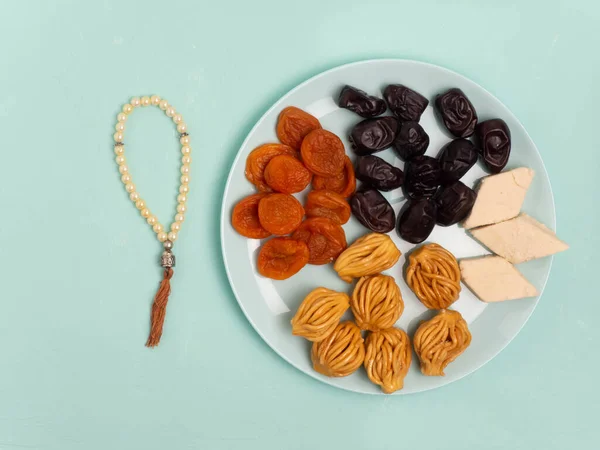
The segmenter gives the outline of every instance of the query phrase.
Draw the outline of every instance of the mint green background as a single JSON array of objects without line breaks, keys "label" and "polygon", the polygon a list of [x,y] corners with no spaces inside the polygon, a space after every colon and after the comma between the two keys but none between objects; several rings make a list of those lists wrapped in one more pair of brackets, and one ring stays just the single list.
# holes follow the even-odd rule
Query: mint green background
[{"label": "mint green background", "polygon": [[[595,448],[599,438],[600,395],[597,385],[600,305],[597,292],[599,237],[597,178],[600,168],[597,139],[600,66],[598,55],[600,7],[596,1],[443,1],[395,2],[346,0],[177,2],[4,1],[0,6],[0,283],[0,449],[310,449],[526,449]],[[542,153],[555,191],[559,235],[571,244],[571,251],[556,257],[547,290],[532,318],[514,342],[493,361],[461,381],[428,393],[391,398],[362,396],[335,389],[311,379],[288,365],[264,344],[244,318],[227,283],[220,254],[218,213],[226,175],[242,140],[259,117],[280,96],[306,78],[339,64],[374,57],[405,57],[435,63],[462,73],[490,90],[520,118]],[[178,262],[163,343],[153,352],[145,348],[149,306],[161,273],[155,262],[161,247],[128,200],[118,177],[110,143],[117,111],[132,95],[162,94],[184,115],[194,139],[190,211],[176,248]],[[138,188],[163,223],[170,219],[174,207],[179,153],[172,125],[160,112],[148,109],[134,113],[127,127],[128,157]]]}]

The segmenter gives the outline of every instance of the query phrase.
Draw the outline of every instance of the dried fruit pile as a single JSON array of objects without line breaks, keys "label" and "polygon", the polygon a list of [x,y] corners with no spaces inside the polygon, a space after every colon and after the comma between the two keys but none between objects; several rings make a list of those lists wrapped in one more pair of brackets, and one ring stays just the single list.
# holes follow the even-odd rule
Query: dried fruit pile
[{"label": "dried fruit pile", "polygon": [[[349,220],[351,213],[347,198],[354,194],[356,183],[352,163],[346,155],[342,141],[334,134],[322,128],[317,118],[296,107],[287,107],[280,113],[277,125],[277,135],[281,143],[271,143],[262,145],[252,151],[247,158],[245,173],[247,179],[260,191],[243,199],[234,208],[232,215],[232,225],[239,234],[252,239],[263,239],[274,236],[263,245],[259,252],[257,266],[260,273],[266,277],[279,280],[287,279],[298,272],[307,264],[321,265],[332,262],[347,246],[345,233],[341,225]],[[314,190],[309,193],[304,207],[292,194],[302,192],[312,182]]]},{"label": "dried fruit pile", "polygon": [[[485,167],[492,173],[499,173],[507,164],[511,149],[510,132],[505,122],[498,118],[479,123],[477,114],[471,102],[460,89],[453,88],[437,96],[435,100],[436,112],[447,131],[456,138],[441,149],[437,158],[424,155],[430,143],[428,134],[418,122],[429,104],[429,100],[419,93],[401,84],[391,84],[384,89],[383,100],[351,86],[344,86],[338,100],[339,106],[354,112],[366,119],[355,125],[349,134],[354,152],[358,155],[356,177],[364,183],[350,202],[353,214],[365,227],[373,231],[383,233],[391,231],[395,223],[399,236],[411,243],[420,243],[427,239],[436,224],[447,226],[456,224],[467,216],[475,201],[476,193],[460,181],[481,155]],[[402,186],[409,201],[396,223],[396,215],[392,207],[379,191],[388,191]],[[391,147],[405,163],[404,172],[372,154]],[[475,135],[478,148],[466,138]],[[386,104],[394,116],[380,116],[386,112]]]},{"label": "dried fruit pile", "polygon": [[[259,251],[258,270],[262,275],[274,279],[287,279],[308,264],[326,264],[334,261],[347,246],[343,226],[353,214],[362,225],[374,232],[387,233],[396,228],[401,238],[413,244],[426,240],[436,224],[447,226],[457,223],[466,217],[475,202],[476,193],[459,180],[481,156],[486,167],[493,173],[503,170],[510,154],[510,132],[502,119],[494,119],[479,123],[475,109],[463,92],[455,88],[437,96],[435,106],[445,128],[457,138],[442,148],[437,158],[424,155],[431,141],[419,121],[430,101],[414,90],[399,84],[391,84],[383,91],[383,100],[351,86],[344,86],[337,104],[365,118],[353,127],[348,138],[357,156],[356,173],[339,137],[322,127],[317,118],[297,107],[287,107],[281,111],[275,128],[280,142],[261,145],[250,153],[246,161],[245,176],[259,192],[242,199],[235,207],[232,214],[232,225],[241,235],[253,239],[263,239],[273,236]],[[397,221],[395,211],[380,191],[389,191],[402,186],[409,201]],[[391,147],[405,163],[404,171],[372,154]],[[312,182],[312,189],[304,206],[292,195],[304,191]],[[474,134],[477,138],[479,149],[466,138]],[[356,194],[356,177],[363,183]],[[389,107],[393,116],[382,116]]]}]

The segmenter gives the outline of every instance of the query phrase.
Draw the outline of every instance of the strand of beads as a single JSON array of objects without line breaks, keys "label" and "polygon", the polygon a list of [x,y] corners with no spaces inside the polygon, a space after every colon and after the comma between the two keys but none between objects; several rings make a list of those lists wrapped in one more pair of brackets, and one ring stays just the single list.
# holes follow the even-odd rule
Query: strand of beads
[{"label": "strand of beads", "polygon": [[[182,117],[169,102],[156,95],[151,97],[145,96],[131,98],[130,103],[125,104],[117,117],[114,136],[115,144],[114,149],[121,179],[130,198],[147,222],[153,229],[157,236],[158,240],[170,248],[177,237],[183,223],[187,209],[186,204],[189,192],[191,155],[190,138],[187,132],[187,126]],[[125,156],[124,134],[128,117],[137,107],[158,106],[176,124],[180,137],[182,156],[180,172],[181,172],[179,192],[177,199],[177,211],[168,232],[150,211],[146,203],[137,191],[130,172]]]}]

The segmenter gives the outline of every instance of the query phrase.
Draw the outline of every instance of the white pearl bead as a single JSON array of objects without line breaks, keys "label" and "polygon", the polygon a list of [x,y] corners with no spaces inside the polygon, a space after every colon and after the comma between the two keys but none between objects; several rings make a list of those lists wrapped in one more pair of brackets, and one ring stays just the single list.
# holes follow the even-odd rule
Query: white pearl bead
[{"label": "white pearl bead", "polygon": [[121,181],[125,184],[129,183],[132,179],[131,175],[128,173],[124,173],[121,178]]},{"label": "white pearl bead", "polygon": [[134,183],[130,182],[131,183],[127,183],[125,186],[127,192],[130,193],[135,191],[135,187]]},{"label": "white pearl bead", "polygon": [[130,104],[125,104],[122,109],[123,113],[128,114],[130,114],[133,110],[133,106]]},{"label": "white pearl bead", "polygon": [[124,154],[124,145],[116,145],[114,148],[115,154],[120,155]]},{"label": "white pearl bead", "polygon": [[172,231],[168,233],[168,239],[173,242],[176,241],[177,237],[177,233],[173,231]]},{"label": "white pearl bead", "polygon": [[185,194],[179,194],[177,197],[178,204],[179,203],[186,203],[187,201],[187,195]]},{"label": "white pearl bead", "polygon": [[186,145],[187,146],[183,146],[181,152],[185,155],[187,155],[191,153],[191,149],[190,147]]},{"label": "white pearl bead", "polygon": [[123,142],[124,136],[124,135],[122,132],[118,131],[115,133],[114,133],[113,137],[116,143],[117,142]]},{"label": "white pearl bead", "polygon": [[175,219],[176,222],[182,223],[185,219],[185,218],[184,214],[176,214]]},{"label": "white pearl bead", "polygon": [[189,174],[190,170],[190,166],[186,164],[185,164],[183,165],[182,165],[180,170],[182,174],[186,175]]},{"label": "white pearl bead", "polygon": [[179,222],[175,222],[171,224],[171,231],[178,232],[179,232],[181,228],[181,224]]},{"label": "white pearl bead", "polygon": [[144,208],[140,210],[142,217],[147,218],[150,216],[150,212],[148,208]]},{"label": "white pearl bead", "polygon": [[143,96],[141,99],[141,105],[145,107],[150,105],[151,103],[150,97],[146,96]]},{"label": "white pearl bead", "polygon": [[180,178],[181,185],[182,184],[189,184],[190,180],[190,179],[189,175],[182,175]]},{"label": "white pearl bead", "polygon": [[177,125],[177,130],[179,133],[183,133],[187,131],[187,124],[184,122],[182,122]]},{"label": "white pearl bead", "polygon": [[189,135],[187,136],[182,136],[180,139],[181,146],[182,145],[187,147],[190,142],[190,137]]},{"label": "white pearl bead", "polygon": [[157,95],[152,95],[151,98],[151,104],[155,106],[157,106],[159,105],[161,101],[161,97]]},{"label": "white pearl bead", "polygon": [[154,223],[153,229],[155,233],[159,233],[163,231],[163,227],[162,224],[158,223],[156,223],[155,225]]},{"label": "white pearl bead", "polygon": [[130,104],[135,108],[140,106],[141,104],[140,98],[138,97],[132,97],[130,101]]},{"label": "white pearl bead", "polygon": [[134,202],[137,202],[139,200],[140,196],[138,192],[135,191],[130,193],[130,200]]},{"label": "white pearl bead", "polygon": [[146,206],[146,204],[144,200],[142,199],[138,199],[135,205],[138,210],[141,210],[145,208]]},{"label": "white pearl bead", "polygon": [[146,220],[149,225],[154,226],[157,222],[157,218],[155,216],[151,215],[149,216],[148,216]]},{"label": "white pearl bead", "polygon": [[[185,194],[189,193],[189,185],[181,185],[179,189],[179,192],[183,194]],[[123,167],[122,165],[121,167]]]},{"label": "white pearl bead", "polygon": [[118,132],[123,132],[125,129],[125,123],[123,122],[117,122],[117,124],[115,126],[115,130]]},{"label": "white pearl bead", "polygon": [[169,106],[166,110],[165,112],[168,117],[174,117],[176,113],[175,109],[171,106]]},{"label": "white pearl bead", "polygon": [[159,108],[164,111],[170,106],[166,100],[161,100],[159,104]]},{"label": "white pearl bead", "polygon": [[166,241],[168,237],[167,233],[163,231],[157,234],[157,237],[160,242],[162,242]]},{"label": "white pearl bead", "polygon": [[117,120],[120,122],[126,122],[128,116],[124,113],[119,113],[117,116]]},{"label": "white pearl bead", "polygon": [[191,164],[192,158],[191,160],[191,156],[187,155],[186,155],[182,157],[182,164],[188,165]]},{"label": "white pearl bead", "polygon": [[175,114],[172,118],[174,123],[179,124],[181,123],[183,119],[181,115],[182,114]]},{"label": "white pearl bead", "polygon": [[119,165],[125,164],[126,160],[125,156],[123,155],[117,155],[115,159],[116,163]]},{"label": "white pearl bead", "polygon": [[129,172],[129,169],[127,165],[125,164],[123,164],[119,166],[119,171],[122,175]]},{"label": "white pearl bead", "polygon": [[177,212],[183,214],[187,211],[187,207],[186,207],[185,203],[179,203],[177,206]]}]

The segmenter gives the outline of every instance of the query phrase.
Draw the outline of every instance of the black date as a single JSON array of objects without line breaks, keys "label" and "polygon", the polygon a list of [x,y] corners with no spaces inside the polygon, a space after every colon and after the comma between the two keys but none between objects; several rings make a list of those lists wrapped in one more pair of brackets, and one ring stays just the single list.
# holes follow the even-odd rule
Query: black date
[{"label": "black date", "polygon": [[363,226],[375,232],[382,233],[386,233],[390,231],[394,228],[396,219],[394,210],[380,192],[375,189],[368,189],[357,192],[351,199],[350,204],[353,214]]},{"label": "black date", "polygon": [[365,118],[371,118],[383,114],[386,109],[386,105],[383,99],[368,95],[366,92],[351,86],[345,85],[341,92],[338,101],[338,105],[342,108],[348,109]]},{"label": "black date", "polygon": [[388,148],[393,142],[396,136],[399,126],[398,120],[390,116],[386,117],[367,119],[358,123],[352,130],[349,138],[355,153],[360,156],[371,154]]},{"label": "black date", "polygon": [[437,223],[443,226],[450,226],[463,220],[469,213],[473,207],[476,199],[476,193],[459,180],[441,188],[436,195],[434,199],[437,206]]},{"label": "black date", "polygon": [[452,135],[461,138],[465,138],[470,136],[474,133],[478,118],[474,107],[464,93],[460,89],[454,88],[442,94],[438,95],[435,101],[437,110],[445,126]]},{"label": "black date", "polygon": [[366,155],[358,158],[355,173],[356,178],[369,186],[381,191],[388,191],[401,187],[404,181],[404,174],[402,170],[393,166],[384,160],[374,155]]},{"label": "black date", "polygon": [[429,137],[421,125],[414,121],[404,122],[401,124],[393,144],[394,149],[400,158],[406,161],[416,156],[423,155],[426,151],[430,141]]},{"label": "black date", "polygon": [[449,183],[457,181],[465,175],[472,166],[476,163],[478,156],[478,152],[474,145],[468,140],[461,138],[452,141],[443,147],[438,159],[439,159],[442,173],[442,183]]},{"label": "black date", "polygon": [[425,110],[429,103],[429,100],[417,92],[405,86],[398,84],[393,84],[388,86],[387,86],[384,92],[384,97],[391,111],[402,121],[419,121],[422,114]]},{"label": "black date", "polygon": [[405,180],[404,187],[406,195],[413,199],[431,197],[436,193],[437,189],[441,182],[441,171],[439,161],[431,156],[417,156],[408,161],[405,166]]},{"label": "black date", "polygon": [[437,213],[437,205],[430,199],[420,199],[412,201],[399,217],[397,225],[397,231],[400,237],[406,241],[415,244],[421,243],[427,239],[435,226]]},{"label": "black date", "polygon": [[484,163],[491,173],[498,173],[502,171],[506,165],[509,159],[511,150],[511,133],[506,123],[501,119],[493,119],[482,122],[476,127],[476,137]]}]

